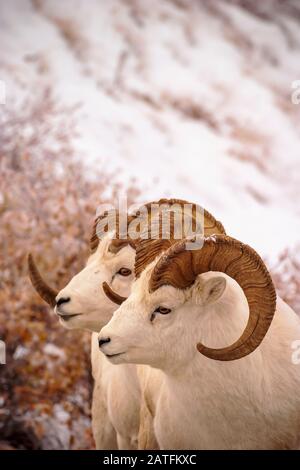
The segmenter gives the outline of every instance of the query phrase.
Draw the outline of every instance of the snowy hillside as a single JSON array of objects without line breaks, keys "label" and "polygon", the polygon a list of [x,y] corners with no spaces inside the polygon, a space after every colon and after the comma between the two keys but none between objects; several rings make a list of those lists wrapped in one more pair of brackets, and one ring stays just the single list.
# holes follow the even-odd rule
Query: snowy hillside
[{"label": "snowy hillside", "polygon": [[171,195],[197,202],[205,206],[221,220],[229,233],[253,245],[263,255],[273,259],[286,247],[293,248],[300,239],[300,106],[291,103],[292,82],[300,78],[300,2],[217,1],[159,0],[60,1],[12,0],[0,3],[0,79],[6,83],[6,106],[14,106],[18,99],[36,94],[44,86],[51,86],[58,101],[66,105],[81,103],[76,114],[80,136],[77,143],[78,154],[84,158],[90,173],[95,167],[116,173],[120,181],[130,181],[133,177],[142,191],[142,200]]}]

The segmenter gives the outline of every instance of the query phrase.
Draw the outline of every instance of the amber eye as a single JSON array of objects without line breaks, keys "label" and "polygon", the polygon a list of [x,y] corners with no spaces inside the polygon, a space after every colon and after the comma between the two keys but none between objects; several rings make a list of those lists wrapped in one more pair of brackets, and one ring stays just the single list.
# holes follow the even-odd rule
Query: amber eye
[{"label": "amber eye", "polygon": [[159,313],[163,315],[169,314],[171,311],[171,309],[164,307],[159,306],[155,311],[157,313]]},{"label": "amber eye", "polygon": [[133,272],[130,269],[123,267],[118,271],[118,275],[119,274],[123,276],[128,276]]}]

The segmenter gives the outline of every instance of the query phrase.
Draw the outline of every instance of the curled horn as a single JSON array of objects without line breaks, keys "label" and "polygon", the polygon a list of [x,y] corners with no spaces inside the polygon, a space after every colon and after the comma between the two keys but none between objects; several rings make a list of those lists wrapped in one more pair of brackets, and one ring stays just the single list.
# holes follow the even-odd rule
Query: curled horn
[{"label": "curled horn", "polygon": [[[176,204],[184,208],[184,206],[188,204],[192,204],[192,216],[195,217],[197,209],[201,208],[200,206],[181,199],[177,199],[173,198],[171,199],[163,198],[157,201],[152,201],[139,208],[136,212],[137,215],[142,208],[147,208],[148,217],[151,217],[151,206],[153,205],[158,206],[167,205],[171,206]],[[221,222],[215,219],[213,215],[205,209],[203,209],[204,217],[204,227],[205,235],[209,235],[217,233],[226,234],[225,230]],[[97,217],[94,222],[90,239],[90,249],[92,253],[97,249],[100,240],[97,234],[97,227],[100,222],[109,216],[109,211],[107,211]],[[116,212],[115,217],[116,217],[117,231],[117,236],[118,238],[119,223],[118,225],[119,218],[119,214],[120,213]],[[137,216],[138,215],[129,216],[129,222]],[[159,206],[158,209],[159,212]]]},{"label": "curled horn", "polygon": [[107,282],[103,282],[102,286],[105,294],[111,301],[118,305],[121,305],[127,298],[120,295],[113,291],[109,285],[108,286]]},{"label": "curled horn", "polygon": [[217,349],[209,348],[200,343],[196,346],[200,352],[208,358],[224,361],[239,359],[249,354],[258,347],[266,334],[271,323],[276,309],[276,292],[268,270],[260,257],[252,248],[228,236],[219,235],[213,237],[205,238],[202,249],[187,251],[185,245],[187,241],[182,241],[171,247],[157,263],[152,273],[150,281],[150,292],[155,290],[164,285],[170,285],[174,287],[184,289],[192,285],[199,274],[211,271],[216,271],[225,273],[235,280],[243,290],[249,304],[249,319],[244,331],[238,340],[228,347]]},{"label": "curled horn", "polygon": [[[174,237],[175,229],[174,218],[170,220],[171,224],[168,234],[162,234],[162,225],[161,214],[159,211],[155,218],[151,222],[151,226],[142,231],[141,237],[136,246],[135,275],[137,279],[146,267],[148,265],[156,259],[158,255],[170,248],[173,244],[178,243],[179,240]],[[192,221],[197,219],[197,211],[203,211],[204,219],[204,236],[208,236],[214,234],[226,235],[223,225],[218,221],[205,209],[193,203],[177,199],[160,199],[157,204],[161,206],[167,204],[171,206],[176,204],[181,206],[183,209],[186,204],[192,205]],[[184,239],[190,235],[186,233],[182,235]],[[157,235],[152,238],[153,233]]]},{"label": "curled horn", "polygon": [[[97,217],[94,221],[90,238],[90,252],[93,253],[95,252],[99,244],[100,238],[97,233],[98,225],[101,224],[101,221],[107,218],[111,214],[113,214],[113,211],[105,211],[105,212]],[[117,226],[118,224],[118,219],[119,215],[117,211],[115,215]]]},{"label": "curled horn", "polygon": [[[222,224],[213,217],[208,211],[193,203],[179,199],[161,199],[157,201],[152,201],[137,209],[136,215],[129,215],[129,223],[139,215],[146,208],[148,216],[148,222],[149,224],[152,214],[159,228],[158,233],[160,238],[151,240],[151,231],[143,241],[143,236],[149,229],[148,225],[142,229],[142,239],[133,243],[128,236],[128,243],[132,245],[137,250],[137,254],[135,268],[135,274],[137,278],[146,266],[155,259],[157,255],[166,250],[177,240],[171,237],[168,239],[163,239],[161,233],[161,218],[159,215],[161,212],[161,207],[177,205],[184,209],[184,205],[192,205],[192,217],[196,218],[197,210],[202,209],[204,216],[204,231],[205,235],[216,234],[214,233],[226,234],[225,230]],[[104,292],[110,300],[119,305],[127,299],[114,292],[111,288],[105,281],[102,286]],[[90,241],[91,251],[95,251],[98,245],[99,241],[97,234],[97,225],[103,218],[108,216],[109,212],[106,212],[95,220],[92,236]],[[117,212],[116,217],[117,227],[117,238],[119,233],[118,220],[119,216]],[[151,211],[152,205],[155,205],[155,210],[153,215]],[[151,229],[153,227],[151,222]]]},{"label": "curled horn", "polygon": [[210,212],[198,205],[194,203],[189,202],[185,200],[172,198],[171,199],[163,198],[158,201],[147,203],[145,206],[151,215],[151,204],[160,205],[164,205],[168,204],[169,206],[176,205],[176,204],[184,208],[185,205],[192,205],[192,216],[195,217],[197,209],[202,209],[204,216],[204,230],[206,236],[213,234],[222,234],[226,235],[226,232],[221,222],[216,219]]},{"label": "curled horn", "polygon": [[42,299],[52,307],[55,307],[56,303],[55,299],[58,293],[58,292],[53,289],[49,286],[47,284],[42,278],[31,254],[28,254],[28,267],[30,279],[33,286]]}]

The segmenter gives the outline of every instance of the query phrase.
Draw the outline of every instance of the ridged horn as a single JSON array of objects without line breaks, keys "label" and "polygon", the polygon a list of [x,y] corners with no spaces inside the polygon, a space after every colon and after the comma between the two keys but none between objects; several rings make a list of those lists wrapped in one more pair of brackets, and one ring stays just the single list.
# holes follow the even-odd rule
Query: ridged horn
[{"label": "ridged horn", "polygon": [[28,254],[28,264],[29,276],[32,284],[35,289],[41,298],[52,307],[54,308],[56,304],[56,300],[55,299],[58,293],[58,292],[53,289],[43,280],[41,275],[37,267],[31,254]]},{"label": "ridged horn", "polygon": [[[140,210],[147,208],[148,217],[151,217],[151,206],[154,205],[158,206],[167,205],[171,206],[176,204],[184,208],[186,204],[192,205],[192,216],[195,217],[197,209],[202,208],[198,205],[181,199],[170,198],[172,199],[163,198],[157,201],[152,201],[140,207],[135,213],[137,215],[128,216],[128,220],[129,222],[138,216]],[[204,232],[206,236],[217,233],[226,234],[225,230],[221,222],[215,219],[213,215],[205,209],[203,209],[204,217]],[[105,211],[105,212],[97,217],[94,222],[90,239],[90,249],[92,253],[97,249],[100,240],[97,234],[97,227],[100,222],[109,216],[109,211]],[[114,216],[116,219],[116,225],[117,237],[118,239],[119,223],[119,214],[117,211]]]},{"label": "ridged horn", "polygon": [[173,245],[157,263],[151,275],[149,289],[151,293],[163,285],[170,285],[174,287],[183,289],[191,286],[199,274],[211,271],[216,271],[225,273],[236,281],[243,290],[249,305],[249,318],[245,329],[240,338],[228,347],[217,349],[209,348],[200,343],[196,346],[200,352],[208,358],[224,361],[239,359],[249,354],[258,347],[266,334],[271,323],[276,309],[276,292],[270,275],[264,263],[258,254],[249,246],[228,236],[219,235],[203,239],[203,248],[196,250],[186,250],[186,240]]},{"label": "ridged horn", "polygon": [[[192,205],[192,216],[195,217],[198,209],[203,210],[205,235],[208,236],[214,234],[226,234],[224,227],[221,222],[216,219],[211,213],[204,208],[199,205],[185,200],[173,198],[168,199],[163,198],[158,201],[149,204],[158,204],[160,205],[167,204],[171,206],[176,204],[181,206],[183,209],[185,205]],[[148,208],[148,204],[146,205]]]},{"label": "ridged horn", "polygon": [[[141,233],[141,238],[136,246],[135,276],[138,278],[146,267],[153,261],[163,252],[179,241],[178,238],[174,238],[175,228],[175,222],[174,217],[171,217],[170,222],[170,227],[166,237],[162,235],[162,224],[163,226],[161,211],[152,221],[151,226],[146,228],[145,233]],[[177,204],[184,208],[184,205],[188,204],[192,205],[191,218],[192,224],[197,221],[197,211],[202,211],[204,216],[204,236],[209,236],[213,234],[220,234],[226,235],[223,225],[218,221],[205,209],[200,206],[183,200],[175,199],[160,199],[157,204],[168,204],[171,206]],[[185,238],[191,235],[188,233],[183,233],[181,238]],[[153,234],[159,234],[156,238]],[[194,226],[192,230],[196,230]]]},{"label": "ridged horn", "polygon": [[127,298],[120,295],[113,291],[111,287],[106,283],[108,282],[103,282],[102,286],[105,294],[111,301],[118,305],[121,305]]}]

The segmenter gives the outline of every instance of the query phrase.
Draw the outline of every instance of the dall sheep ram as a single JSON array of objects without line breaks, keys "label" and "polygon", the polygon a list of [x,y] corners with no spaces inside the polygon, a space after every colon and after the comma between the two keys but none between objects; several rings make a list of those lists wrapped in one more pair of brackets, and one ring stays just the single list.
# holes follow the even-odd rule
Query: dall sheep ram
[{"label": "dall sheep ram", "polygon": [[191,251],[186,249],[186,241],[179,241],[162,254],[156,240],[143,240],[137,248],[136,273],[138,277],[133,286],[129,297],[118,309],[99,335],[99,347],[111,363],[117,365],[132,363],[148,365],[148,388],[145,393],[154,418],[154,433],[161,449],[294,449],[299,445],[300,427],[300,369],[291,361],[292,343],[300,338],[300,321],[296,314],[284,301],[277,297],[271,278],[262,260],[252,248],[225,235],[203,238],[203,248]]},{"label": "dall sheep ram", "polygon": [[[59,292],[49,287],[41,277],[31,255],[29,259],[29,270],[32,283],[39,294],[55,311],[64,327],[70,329],[84,329],[92,332],[92,348],[91,353],[93,377],[95,382],[92,406],[92,421],[94,438],[98,449],[129,449],[136,448],[140,426],[141,390],[140,378],[143,373],[143,368],[137,369],[135,365],[122,365],[117,368],[111,365],[105,356],[99,353],[98,334],[101,328],[108,323],[117,307],[116,303],[121,302],[124,296],[129,295],[134,278],[135,247],[137,242],[126,233],[126,237],[121,237],[119,227],[116,234],[108,232],[102,239],[100,244],[97,230],[103,216],[99,216],[95,222],[90,242],[91,254],[84,269],[70,280],[68,285]],[[188,202],[175,199],[164,199],[146,205],[147,215],[151,219],[151,206],[159,207],[159,211],[164,210],[166,204],[170,211],[180,212]],[[204,209],[204,233],[208,235],[215,233],[225,233],[223,226],[208,212]],[[127,223],[130,223],[134,217],[130,216]],[[175,240],[168,240],[167,245],[171,244]],[[200,206],[193,205],[193,211]]]}]

